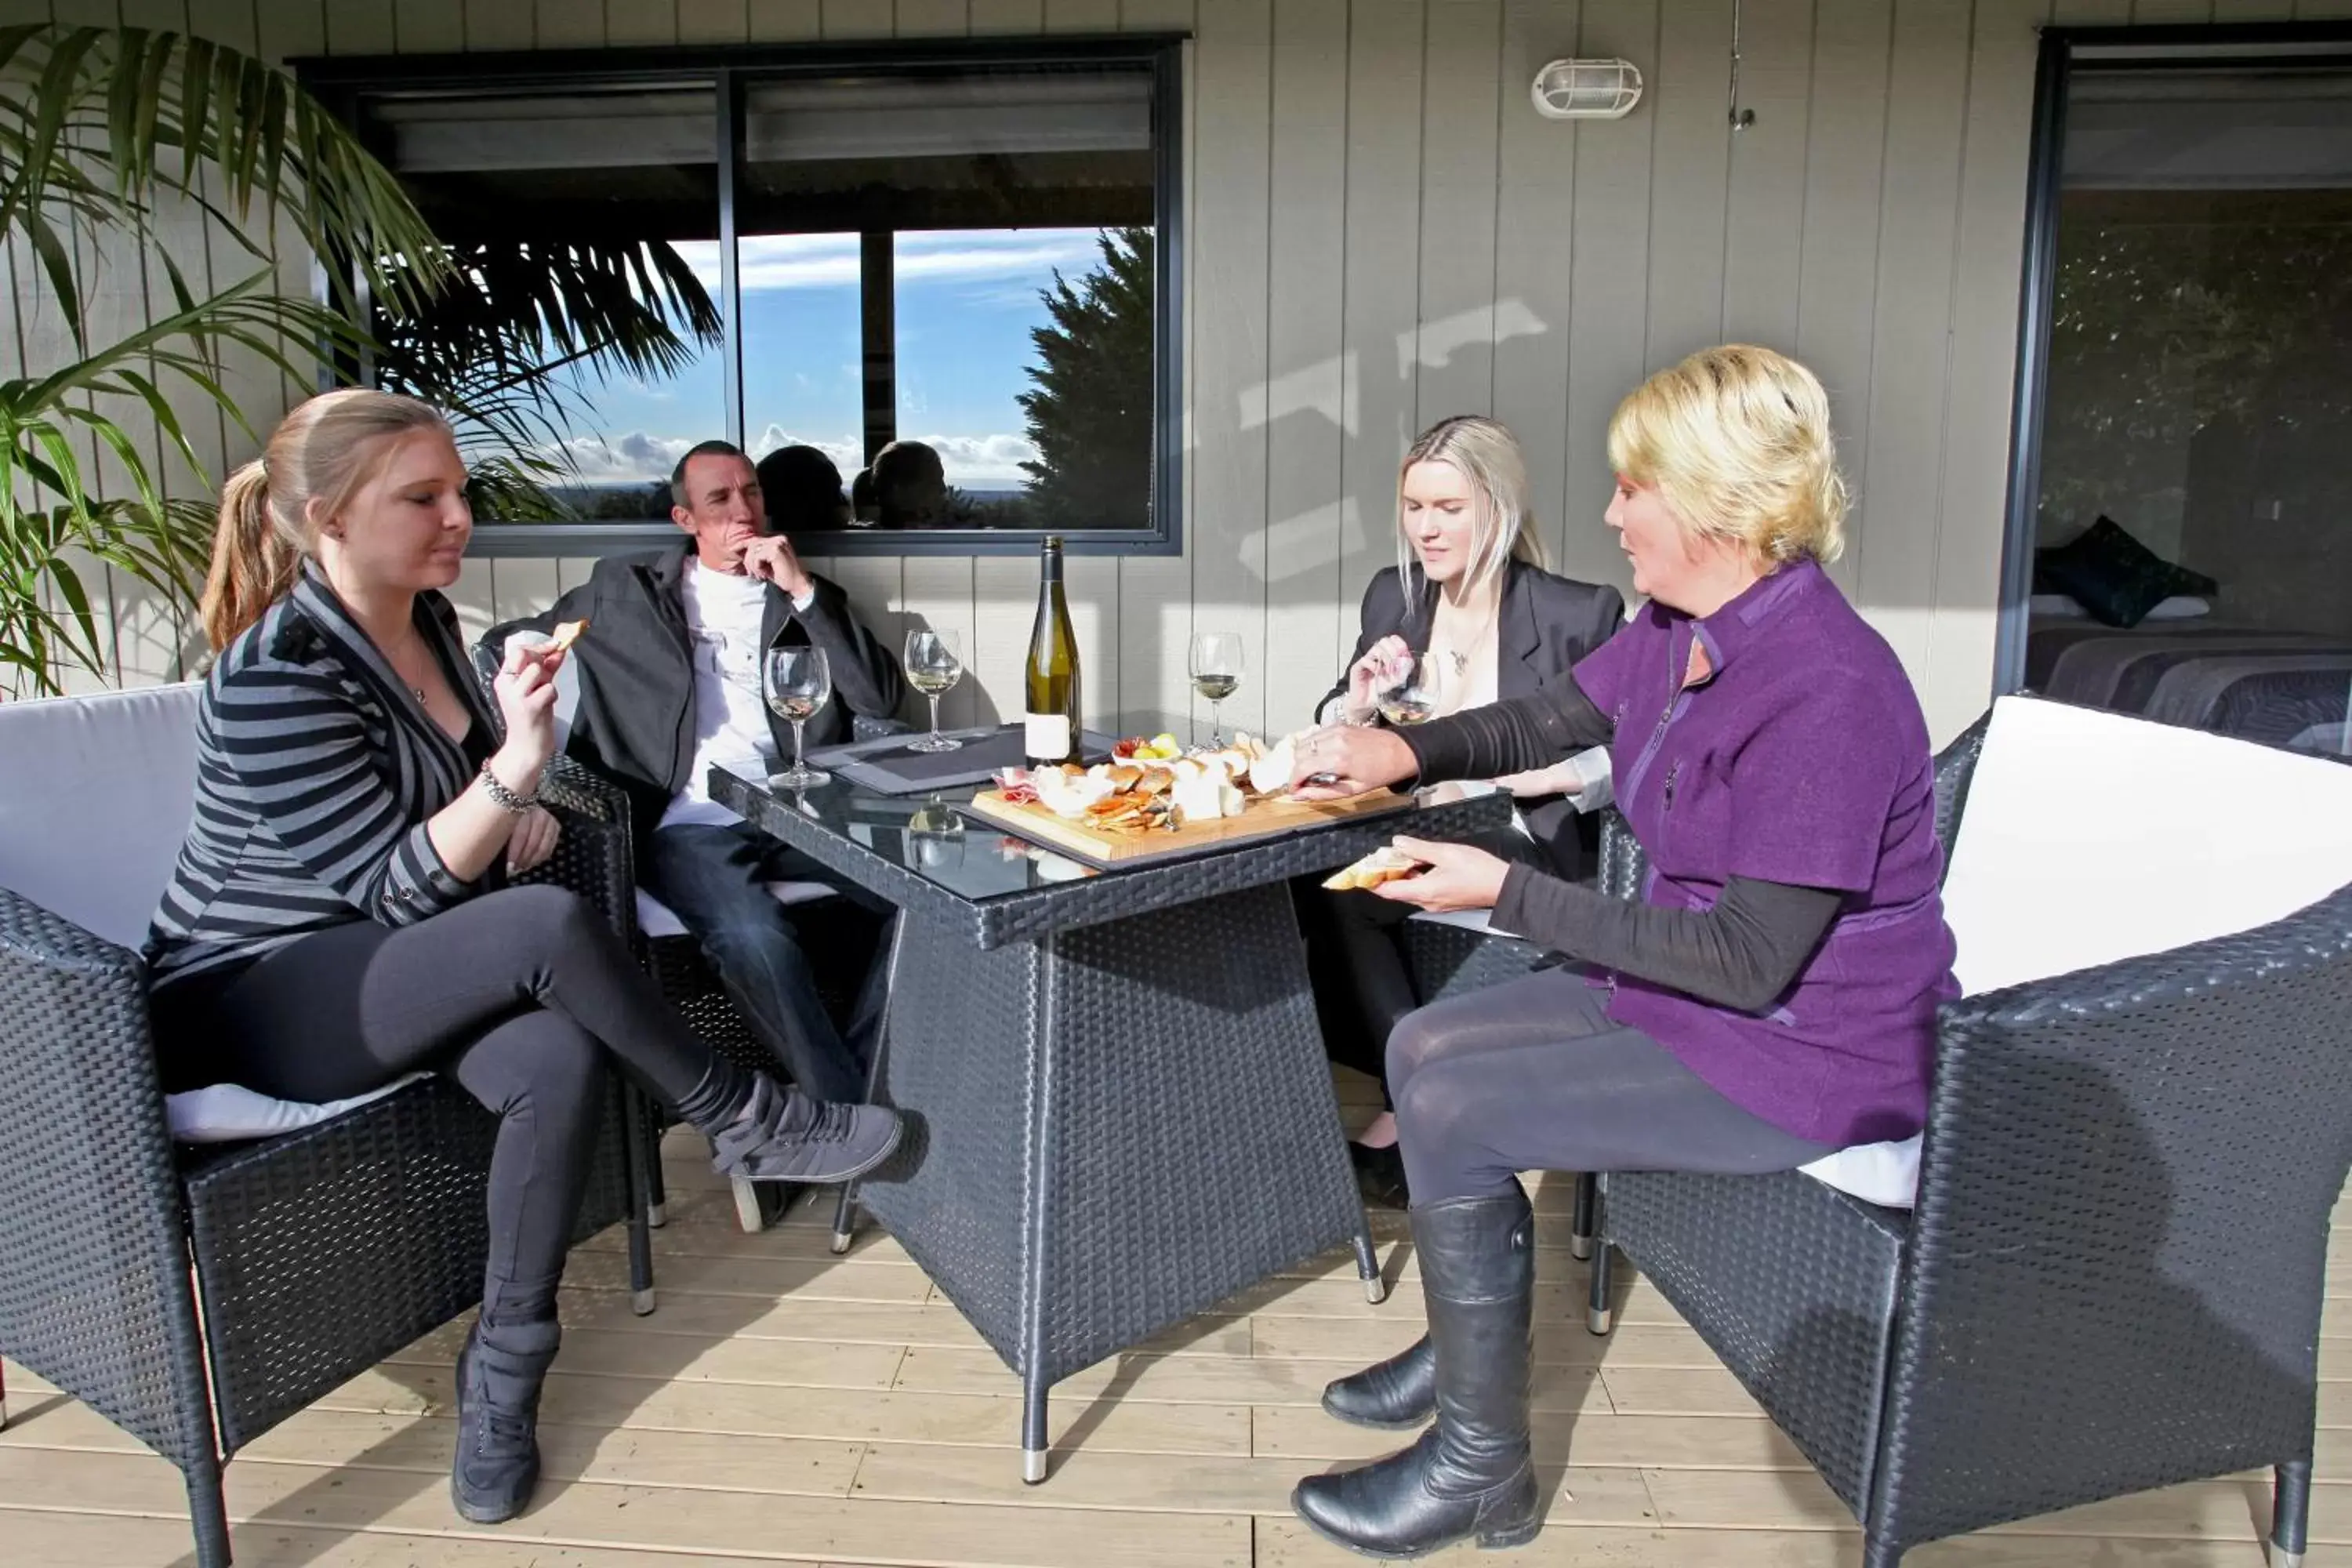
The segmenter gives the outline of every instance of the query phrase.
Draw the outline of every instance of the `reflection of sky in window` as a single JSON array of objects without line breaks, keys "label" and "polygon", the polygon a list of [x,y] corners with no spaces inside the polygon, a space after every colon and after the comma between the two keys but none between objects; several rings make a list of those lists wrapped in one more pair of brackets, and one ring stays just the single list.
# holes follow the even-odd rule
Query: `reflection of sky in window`
[{"label": "reflection of sky in window", "polygon": [[[1074,280],[1099,261],[1095,228],[902,233],[896,238],[898,434],[939,447],[950,483],[973,491],[1014,489],[1025,481],[1018,464],[1034,456],[1016,396],[1034,385],[1026,370],[1036,357],[1030,332],[1050,320],[1038,297],[1057,269]],[[793,442],[814,445],[831,454],[846,481],[863,465],[856,235],[751,237],[741,241],[746,434],[754,455]],[[572,447],[583,480],[593,483],[631,483],[666,476],[676,457],[694,442],[724,433],[723,384],[719,356],[707,353],[676,377],[653,385],[625,379],[583,386],[593,413],[581,419]],[[716,242],[679,242],[677,247],[717,298],[720,258]]]}]

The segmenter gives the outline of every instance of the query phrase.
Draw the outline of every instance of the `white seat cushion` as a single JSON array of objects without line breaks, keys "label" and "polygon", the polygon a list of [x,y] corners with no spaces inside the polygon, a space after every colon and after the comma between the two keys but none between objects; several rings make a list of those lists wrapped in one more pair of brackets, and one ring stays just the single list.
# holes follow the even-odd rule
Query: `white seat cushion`
[{"label": "white seat cushion", "polygon": [[195,717],[201,687],[187,683],[88,696],[0,703],[0,884],[107,940],[135,951],[141,948],[190,825],[195,778]]},{"label": "white seat cushion", "polygon": [[1417,910],[1410,916],[1411,920],[1430,923],[1452,926],[1505,939],[1517,940],[1517,935],[1493,924],[1491,908],[1454,911]]},{"label": "white seat cushion", "polygon": [[221,1084],[166,1096],[166,1113],[172,1137],[177,1142],[194,1143],[233,1142],[273,1136],[310,1126],[392,1094],[427,1075],[412,1072],[373,1091],[340,1100],[318,1104],[278,1100],[234,1084]]},{"label": "white seat cushion", "polygon": [[[1944,891],[1945,914],[1958,942],[1956,971],[1965,994],[1973,995],[2252,929],[2284,918],[2352,882],[2352,767],[2203,732],[2035,699],[2000,698],[1973,775]],[[1916,1192],[1919,1139],[1845,1150],[1803,1170],[1870,1202],[1908,1207]]]},{"label": "white seat cushion", "polygon": [[[670,910],[641,888],[635,894],[636,919],[641,933],[649,940],[688,935],[687,928]],[[785,907],[806,903],[835,896],[838,890],[826,883],[806,881],[778,880],[764,884],[770,895]]]}]

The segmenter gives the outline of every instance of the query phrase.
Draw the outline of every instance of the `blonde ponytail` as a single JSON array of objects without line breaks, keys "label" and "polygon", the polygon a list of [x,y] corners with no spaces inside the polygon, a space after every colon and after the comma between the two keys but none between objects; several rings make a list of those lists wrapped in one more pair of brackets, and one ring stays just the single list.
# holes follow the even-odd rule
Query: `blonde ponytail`
[{"label": "blonde ponytail", "polygon": [[271,436],[263,457],[236,468],[223,488],[212,559],[200,607],[208,641],[216,653],[259,620],[272,604],[290,591],[316,544],[316,529],[341,511],[390,457],[394,437],[425,429],[448,430],[439,412],[412,397],[353,387],[319,395],[291,409]]},{"label": "blonde ponytail", "polygon": [[303,553],[299,541],[286,538],[270,513],[266,463],[257,458],[236,470],[224,487],[211,562],[200,607],[208,643],[216,653],[261,617],[267,607],[291,588],[299,573]]}]

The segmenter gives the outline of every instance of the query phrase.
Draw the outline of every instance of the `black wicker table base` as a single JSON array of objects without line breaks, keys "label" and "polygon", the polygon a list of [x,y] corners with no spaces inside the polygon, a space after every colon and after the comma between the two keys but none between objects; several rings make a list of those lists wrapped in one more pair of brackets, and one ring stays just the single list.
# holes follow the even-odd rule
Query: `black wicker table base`
[{"label": "black wicker table base", "polygon": [[964,928],[907,914],[897,939],[887,1045],[877,1068],[877,1099],[908,1114],[907,1142],[856,1194],[1024,1381],[1024,1479],[1039,1482],[1046,1471],[1048,1390],[1055,1382],[1176,1325],[1237,1291],[1344,1241],[1352,1241],[1370,1300],[1386,1294],[1349,1163],[1287,890],[1276,883],[982,951]]}]

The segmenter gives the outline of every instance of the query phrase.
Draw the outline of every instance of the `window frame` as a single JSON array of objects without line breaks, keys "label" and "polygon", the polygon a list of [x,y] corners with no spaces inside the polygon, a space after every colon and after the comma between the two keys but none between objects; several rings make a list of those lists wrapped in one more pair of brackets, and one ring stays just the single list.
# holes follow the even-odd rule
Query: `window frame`
[{"label": "window frame", "polygon": [[2068,100],[2073,72],[2080,65],[2105,73],[2137,69],[2171,70],[2198,65],[2219,68],[2352,57],[2352,22],[2331,20],[2257,24],[2179,24],[2098,26],[2053,25],[2041,28],[2026,201],[2021,294],[1995,633],[1994,696],[2024,690],[2033,558],[2038,536],[2042,440],[2046,419]]},{"label": "window frame", "polygon": [[[1154,133],[1154,395],[1151,528],[1064,531],[1065,549],[1077,554],[1178,556],[1183,552],[1184,274],[1182,31],[1104,37],[970,38],[488,52],[479,54],[311,57],[288,62],[299,82],[349,126],[357,127],[362,101],[373,92],[427,90],[481,93],[708,82],[714,87],[721,282],[718,303],[728,330],[721,350],[727,438],[741,445],[744,433],[740,296],[736,204],[744,89],[751,82],[858,73],[886,75],[940,67],[1124,66],[1150,71]],[[479,556],[602,555],[639,551],[679,537],[673,523],[654,521],[478,524],[469,552]],[[857,530],[808,533],[807,548],[825,556],[957,557],[1032,555],[1049,530]],[[313,295],[322,302],[329,297],[320,273]],[[331,367],[322,367],[321,388],[333,384]]]}]

